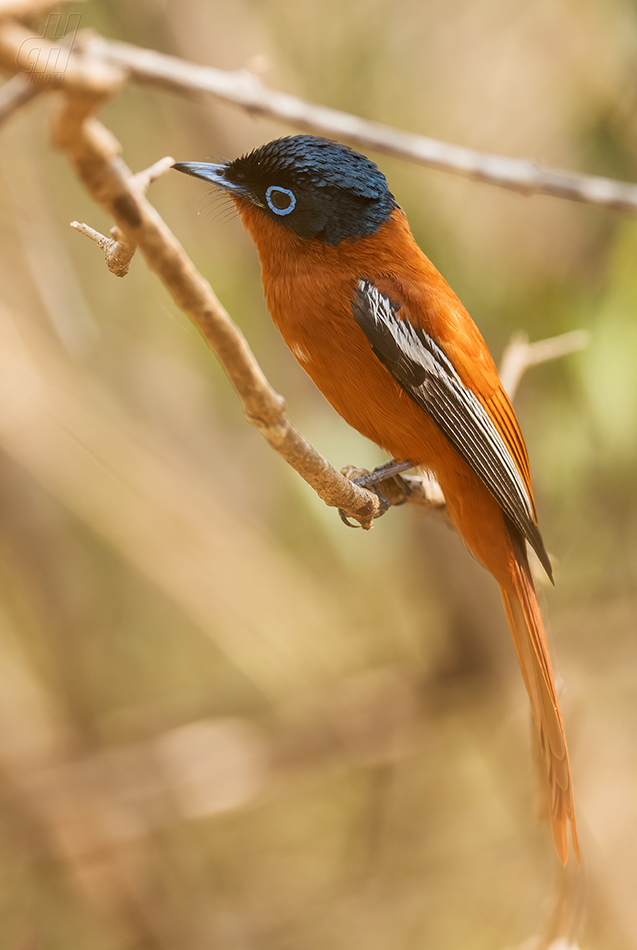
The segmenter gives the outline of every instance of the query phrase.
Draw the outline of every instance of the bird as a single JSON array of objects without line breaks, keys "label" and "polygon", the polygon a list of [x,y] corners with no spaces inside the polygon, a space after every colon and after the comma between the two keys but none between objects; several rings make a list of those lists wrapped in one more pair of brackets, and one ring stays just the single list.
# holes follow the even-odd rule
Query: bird
[{"label": "bird", "polygon": [[539,531],[526,447],[512,406],[482,335],[453,290],[419,247],[382,171],[371,159],[344,144],[315,135],[299,134],[275,139],[229,162],[176,162],[174,169],[209,183],[229,195],[258,252],[267,307],[289,349],[342,419],[393,457],[396,470],[413,468],[433,475],[442,490],[451,522],[473,555],[497,581],[535,723],[548,790],[548,812],[556,853],[564,866],[569,858],[568,829],[578,864],[580,860],[567,744],[543,623],[529,564],[527,544],[534,550],[549,578],[553,580],[551,563]]}]

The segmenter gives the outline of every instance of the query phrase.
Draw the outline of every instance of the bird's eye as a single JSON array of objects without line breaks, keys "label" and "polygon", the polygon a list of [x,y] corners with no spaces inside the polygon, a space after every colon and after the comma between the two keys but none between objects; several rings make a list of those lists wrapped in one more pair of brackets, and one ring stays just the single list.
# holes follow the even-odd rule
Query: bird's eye
[{"label": "bird's eye", "polygon": [[278,186],[270,186],[266,192],[266,200],[269,207],[276,215],[286,215],[290,213],[294,210],[296,203],[296,198],[294,194],[291,190]]}]

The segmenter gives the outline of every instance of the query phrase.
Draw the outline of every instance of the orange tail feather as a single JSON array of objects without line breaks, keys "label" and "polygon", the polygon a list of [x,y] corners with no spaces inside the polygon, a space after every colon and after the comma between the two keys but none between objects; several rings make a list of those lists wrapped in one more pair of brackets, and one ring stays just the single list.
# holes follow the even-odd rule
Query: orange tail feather
[{"label": "orange tail feather", "polygon": [[568,824],[570,820],[573,847],[579,865],[580,859],[573,803],[572,784],[567,746],[550,659],[537,598],[532,583],[523,566],[516,562],[514,569],[515,593],[500,587],[501,594],[519,663],[530,700],[533,716],[538,733],[541,752],[547,775],[549,795],[549,817],[556,850],[564,866],[568,861]]}]

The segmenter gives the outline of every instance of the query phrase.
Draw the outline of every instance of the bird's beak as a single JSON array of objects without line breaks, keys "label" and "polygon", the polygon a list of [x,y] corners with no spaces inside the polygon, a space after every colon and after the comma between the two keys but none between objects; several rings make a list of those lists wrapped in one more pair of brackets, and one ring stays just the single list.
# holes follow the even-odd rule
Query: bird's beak
[{"label": "bird's beak", "polygon": [[245,194],[243,189],[238,185],[228,180],[225,176],[226,164],[219,164],[195,162],[180,162],[173,165],[176,170],[211,183],[232,194],[241,196]]}]

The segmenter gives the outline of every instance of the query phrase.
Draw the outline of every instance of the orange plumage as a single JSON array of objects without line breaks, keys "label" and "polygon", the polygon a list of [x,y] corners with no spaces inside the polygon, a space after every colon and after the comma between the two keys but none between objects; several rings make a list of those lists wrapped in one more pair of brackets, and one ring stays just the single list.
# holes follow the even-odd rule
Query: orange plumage
[{"label": "orange plumage", "polygon": [[[529,571],[524,538],[508,521],[498,500],[428,414],[413,400],[371,348],[369,339],[352,316],[352,301],[361,278],[369,282],[394,305],[396,319],[421,330],[441,348],[466,389],[475,395],[502,439],[528,496],[533,526],[536,522],[527,453],[517,420],[482,336],[458,298],[415,242],[402,210],[395,205],[375,231],[330,243],[322,236],[301,236],[277,217],[289,213],[286,196],[297,193],[278,184],[276,188],[283,211],[269,202],[270,214],[260,196],[242,184],[243,192],[230,191],[239,213],[257,248],[268,309],[291,350],[332,406],[349,424],[399,460],[407,460],[433,474],[442,488],[451,520],[473,554],[497,580],[538,732],[549,787],[551,827],[557,852],[563,864],[567,862],[569,821],[575,853],[579,859],[568,751],[540,612]],[[181,169],[205,178],[198,170],[205,166],[186,166]]]}]

